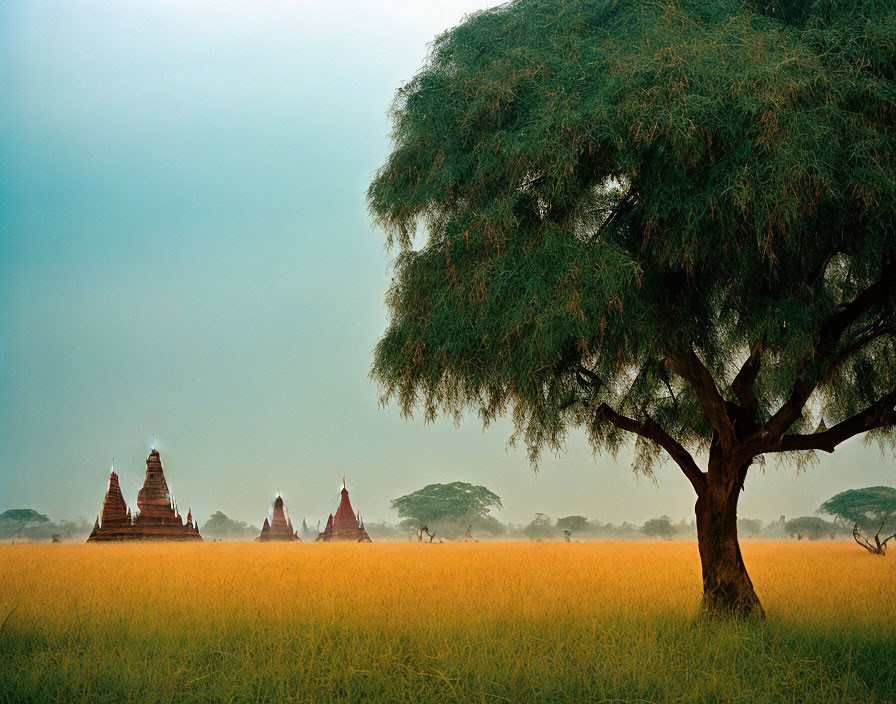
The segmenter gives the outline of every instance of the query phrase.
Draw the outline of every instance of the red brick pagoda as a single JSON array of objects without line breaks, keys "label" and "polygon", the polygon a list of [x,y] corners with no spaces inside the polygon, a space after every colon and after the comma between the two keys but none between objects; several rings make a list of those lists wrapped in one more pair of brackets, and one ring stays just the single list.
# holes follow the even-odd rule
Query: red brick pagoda
[{"label": "red brick pagoda", "polygon": [[101,516],[102,524],[99,516],[88,541],[105,540],[122,540],[130,537],[133,529],[130,509],[128,508],[121,492],[117,473],[113,469],[110,474],[109,485],[103,504]]},{"label": "red brick pagoda", "polygon": [[356,514],[351,505],[344,477],[340,503],[335,515],[330,514],[325,529],[317,537],[316,542],[346,541],[355,542],[372,542],[364,527],[360,514]]},{"label": "red brick pagoda", "polygon": [[158,451],[154,447],[147,459],[144,484],[137,497],[138,513],[133,519],[120,490],[117,473],[112,471],[101,515],[97,520],[88,541],[153,540],[202,541],[197,525],[189,511],[185,523],[169,493]]},{"label": "red brick pagoda", "polygon": [[270,522],[266,516],[260,535],[255,539],[257,542],[280,541],[301,541],[293,527],[287,511],[285,511],[284,503],[279,491],[273,505],[273,513]]}]

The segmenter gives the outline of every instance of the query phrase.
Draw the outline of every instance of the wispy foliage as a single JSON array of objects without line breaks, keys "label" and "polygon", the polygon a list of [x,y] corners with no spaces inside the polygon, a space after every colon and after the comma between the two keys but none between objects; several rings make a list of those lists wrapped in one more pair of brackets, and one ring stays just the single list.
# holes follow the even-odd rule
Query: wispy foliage
[{"label": "wispy foliage", "polygon": [[[584,426],[595,448],[618,449],[623,431],[596,410],[603,404],[640,422],[650,419],[691,453],[707,449],[716,428],[690,382],[670,362],[670,354],[692,349],[712,375],[726,402],[745,404],[731,384],[753,349],[758,361],[748,409],[751,424],[765,423],[801,383],[812,390],[798,418],[784,430],[799,433],[833,425],[871,406],[896,387],[896,307],[891,289],[848,323],[824,356],[819,343],[832,317],[882,277],[896,245],[896,6],[895,2],[647,2],[599,0],[523,0],[475,14],[436,40],[423,70],[398,92],[394,108],[393,151],[369,188],[370,209],[397,251],[394,281],[387,300],[393,320],[376,350],[372,374],[382,384],[384,402],[397,401],[407,415],[421,407],[427,418],[474,409],[486,424],[508,411],[535,461],[543,448],[561,450],[568,427]],[[637,466],[646,472],[661,453],[656,443],[640,441]]]}]

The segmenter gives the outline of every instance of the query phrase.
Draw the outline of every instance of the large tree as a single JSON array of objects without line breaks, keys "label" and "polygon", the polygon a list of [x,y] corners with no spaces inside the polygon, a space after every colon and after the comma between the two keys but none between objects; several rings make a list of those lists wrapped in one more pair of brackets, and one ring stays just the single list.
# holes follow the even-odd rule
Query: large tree
[{"label": "large tree", "polygon": [[641,529],[643,533],[649,536],[658,537],[670,540],[675,536],[675,527],[672,523],[671,518],[667,516],[662,517],[647,520]]},{"label": "large tree", "polygon": [[27,535],[29,531],[33,532],[35,528],[39,528],[50,523],[50,519],[45,515],[39,513],[33,509],[9,509],[0,514],[0,538],[23,537]]},{"label": "large tree", "polygon": [[834,539],[839,531],[836,524],[826,521],[816,516],[803,516],[787,521],[785,525],[785,529],[789,535],[800,540],[805,537],[812,541],[826,538]]},{"label": "large tree", "polygon": [[210,537],[231,538],[255,538],[259,533],[259,528],[242,521],[230,518],[221,511],[216,511],[202,526],[202,533]]},{"label": "large tree", "polygon": [[571,533],[583,533],[587,531],[592,527],[587,518],[579,515],[570,516],[559,518],[556,522],[556,529],[563,531],[568,531]]},{"label": "large tree", "polygon": [[493,533],[500,532],[503,528],[494,516],[489,515],[491,508],[502,508],[501,498],[485,487],[462,482],[453,482],[446,484],[431,484],[410,494],[394,499],[391,504],[401,518],[405,518],[408,525],[416,529],[426,526],[436,528],[441,536],[446,530],[450,537],[462,533],[470,524],[476,529]]},{"label": "large tree", "polygon": [[421,407],[426,418],[475,410],[486,424],[508,411],[535,461],[542,449],[560,450],[571,427],[583,427],[594,448],[615,451],[633,437],[637,471],[648,472],[660,457],[672,458],[694,490],[705,610],[733,614],[762,613],[737,541],[737,503],[751,467],[771,456],[799,462],[865,432],[892,447],[896,417],[896,254],[896,2],[771,1],[522,0],[473,15],[435,40],[427,63],[395,97],[393,149],[367,191],[372,213],[397,251],[388,302],[392,321],[376,349],[372,374],[407,414]]}]

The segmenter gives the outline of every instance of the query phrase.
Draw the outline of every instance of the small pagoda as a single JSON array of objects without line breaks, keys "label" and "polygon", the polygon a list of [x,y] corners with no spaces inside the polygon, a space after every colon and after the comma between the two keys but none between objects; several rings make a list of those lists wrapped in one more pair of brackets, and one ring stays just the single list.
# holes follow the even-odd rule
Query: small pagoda
[{"label": "small pagoda", "polygon": [[317,536],[316,542],[346,541],[353,542],[372,542],[364,527],[363,521],[359,513],[355,513],[351,505],[344,476],[340,504],[335,514],[330,514],[324,531]]},{"label": "small pagoda", "polygon": [[297,533],[293,528],[292,524],[279,491],[273,503],[273,512],[270,522],[266,516],[260,535],[255,540],[258,542],[281,541],[301,541]]},{"label": "small pagoda", "polygon": [[138,512],[133,519],[122,494],[117,475],[114,470],[110,473],[109,486],[103,504],[101,515],[97,519],[88,541],[154,540],[201,541],[198,526],[189,510],[185,521],[179,513],[169,491],[158,451],[154,447],[147,459],[144,485],[138,493],[137,502]]}]

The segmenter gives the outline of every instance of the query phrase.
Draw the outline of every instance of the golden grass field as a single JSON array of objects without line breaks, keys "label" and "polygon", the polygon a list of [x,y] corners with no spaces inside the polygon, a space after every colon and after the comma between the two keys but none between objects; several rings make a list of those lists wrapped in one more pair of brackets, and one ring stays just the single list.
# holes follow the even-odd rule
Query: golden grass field
[{"label": "golden grass field", "polygon": [[769,618],[763,623],[708,622],[694,618],[700,599],[700,567],[695,543],[619,543],[335,544],[256,544],[252,543],[36,545],[0,546],[0,702],[624,702],[896,702],[896,557],[872,557],[851,543],[745,543],[744,556]]}]

